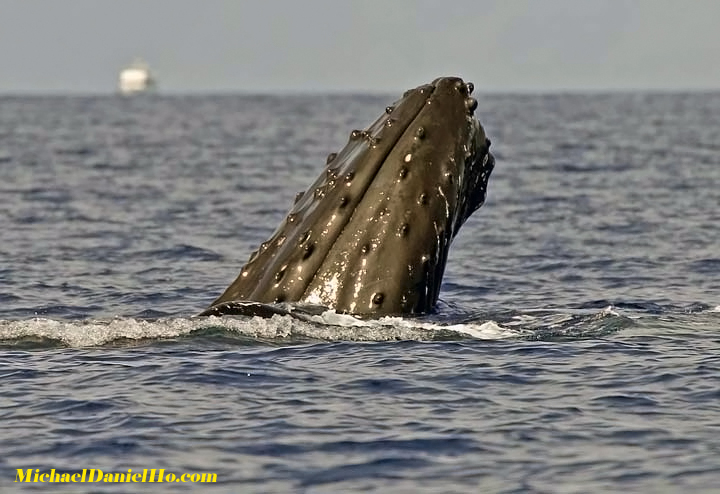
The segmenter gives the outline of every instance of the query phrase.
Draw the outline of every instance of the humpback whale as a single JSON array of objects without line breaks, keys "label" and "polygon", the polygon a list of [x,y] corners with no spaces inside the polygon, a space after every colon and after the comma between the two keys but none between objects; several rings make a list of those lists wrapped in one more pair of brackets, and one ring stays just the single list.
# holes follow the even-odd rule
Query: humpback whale
[{"label": "humpback whale", "polygon": [[271,304],[297,302],[321,306],[362,317],[427,313],[432,310],[437,300],[451,242],[463,224],[485,201],[488,181],[495,162],[484,129],[474,115],[478,102],[472,96],[473,84],[456,77],[442,77],[428,84],[409,90],[365,130],[352,130],[346,147],[327,157],[326,167],[307,191],[299,193],[289,213],[269,239],[253,252],[237,278],[201,315],[220,315],[234,313],[269,315],[283,312]]}]

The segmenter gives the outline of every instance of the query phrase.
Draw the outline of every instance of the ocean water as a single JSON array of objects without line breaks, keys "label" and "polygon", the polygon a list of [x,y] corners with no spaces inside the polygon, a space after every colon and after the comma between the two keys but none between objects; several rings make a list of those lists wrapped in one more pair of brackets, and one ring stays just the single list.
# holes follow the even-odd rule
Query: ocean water
[{"label": "ocean water", "polygon": [[[0,428],[0,489],[4,492],[327,492],[458,493],[719,492],[720,472],[720,93],[504,95],[478,92],[478,115],[493,142],[496,164],[485,205],[465,224],[451,249],[437,312],[424,317],[361,321],[328,312],[305,318],[195,318],[235,277],[253,249],[273,232],[294,200],[322,170],[326,155],[343,147],[351,129],[365,127],[399,95],[176,96],[0,97]],[[18,484],[17,469],[120,472],[160,469],[177,474],[217,473],[217,483]]]}]

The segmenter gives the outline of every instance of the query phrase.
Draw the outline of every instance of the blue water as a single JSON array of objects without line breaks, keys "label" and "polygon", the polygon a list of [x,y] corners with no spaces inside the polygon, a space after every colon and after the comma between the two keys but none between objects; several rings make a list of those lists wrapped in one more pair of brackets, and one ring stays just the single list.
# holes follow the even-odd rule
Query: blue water
[{"label": "blue water", "polygon": [[[656,94],[493,95],[480,93],[478,115],[492,141],[497,160],[486,204],[464,226],[452,247],[437,313],[422,318],[361,321],[327,312],[308,319],[195,318],[235,277],[252,250],[272,233],[294,200],[321,171],[327,154],[343,146],[351,129],[366,126],[398,95],[67,97],[0,97],[0,407],[0,487],[2,491],[103,492],[328,492],[459,493],[718,492],[720,470],[720,93]],[[18,468],[74,472],[94,468],[110,473],[164,468],[174,473],[215,472],[217,484],[20,485],[13,482]]]}]

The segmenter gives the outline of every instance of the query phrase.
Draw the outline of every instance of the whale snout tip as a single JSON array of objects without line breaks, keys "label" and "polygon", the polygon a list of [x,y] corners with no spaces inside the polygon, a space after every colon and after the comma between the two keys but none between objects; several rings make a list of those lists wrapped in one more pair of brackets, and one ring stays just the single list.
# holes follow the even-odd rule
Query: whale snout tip
[{"label": "whale snout tip", "polygon": [[475,87],[473,82],[468,81],[464,81],[462,77],[456,76],[443,76],[435,79],[431,84],[431,86],[436,87],[441,87],[446,85],[454,87],[458,91],[464,96],[467,97],[471,96],[473,92]]}]

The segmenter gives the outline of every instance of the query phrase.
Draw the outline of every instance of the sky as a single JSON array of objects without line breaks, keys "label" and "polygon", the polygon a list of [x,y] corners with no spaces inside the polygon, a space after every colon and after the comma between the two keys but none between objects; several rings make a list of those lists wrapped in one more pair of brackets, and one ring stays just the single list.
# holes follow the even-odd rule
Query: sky
[{"label": "sky", "polygon": [[208,0],[0,0],[0,93],[114,93],[119,70],[138,57],[144,59],[156,73],[161,91],[171,93],[220,92],[395,92],[426,83],[439,76],[457,75],[474,82],[477,89],[492,92],[551,92],[585,90],[655,90],[720,89],[720,0]]}]

